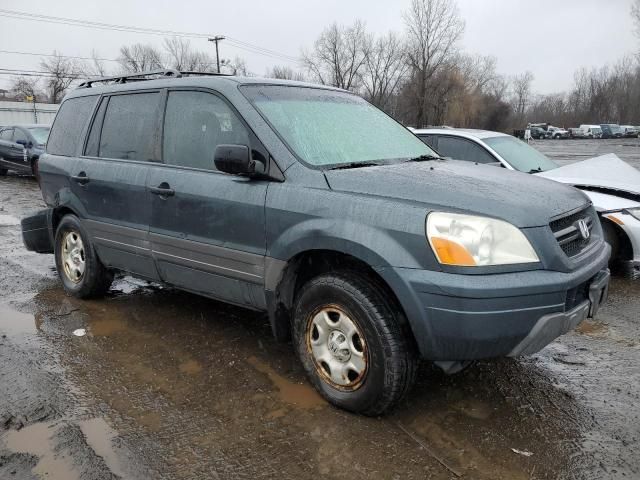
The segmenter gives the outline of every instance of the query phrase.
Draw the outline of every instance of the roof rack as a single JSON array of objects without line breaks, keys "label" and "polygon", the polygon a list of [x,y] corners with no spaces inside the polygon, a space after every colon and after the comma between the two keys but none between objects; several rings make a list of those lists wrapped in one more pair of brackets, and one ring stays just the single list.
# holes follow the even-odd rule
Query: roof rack
[{"label": "roof rack", "polygon": [[[78,88],[91,88],[94,83],[105,83],[112,82],[118,84],[130,82],[143,81],[154,79],[162,77],[180,78],[184,76],[229,76],[229,74],[210,72],[180,71],[173,69],[163,69],[159,70],[133,73],[114,76],[102,77],[94,79],[86,80],[79,85]],[[156,77],[154,78],[147,78],[149,77]]]}]

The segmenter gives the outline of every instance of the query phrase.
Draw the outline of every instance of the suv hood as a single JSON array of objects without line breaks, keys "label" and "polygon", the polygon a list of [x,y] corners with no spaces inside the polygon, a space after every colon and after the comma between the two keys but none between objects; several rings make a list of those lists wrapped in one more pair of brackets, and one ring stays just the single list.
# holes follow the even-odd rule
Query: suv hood
[{"label": "suv hood", "polygon": [[534,175],[581,187],[593,187],[615,196],[616,192],[624,192],[628,194],[637,194],[640,202],[640,171],[623,161],[616,155],[611,153],[543,172],[538,173]]},{"label": "suv hood", "polygon": [[581,191],[558,183],[526,174],[496,167],[452,160],[440,161],[409,162],[400,164],[329,171],[325,171],[326,180],[332,190],[405,200],[423,204],[427,210],[454,211],[482,215],[502,219],[522,228],[548,225],[551,218],[588,205],[590,201]]}]

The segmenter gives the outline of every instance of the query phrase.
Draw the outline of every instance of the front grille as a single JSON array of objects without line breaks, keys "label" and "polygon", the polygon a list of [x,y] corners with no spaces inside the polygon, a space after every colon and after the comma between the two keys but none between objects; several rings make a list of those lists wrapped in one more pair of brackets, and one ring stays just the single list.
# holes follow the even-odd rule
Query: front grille
[{"label": "front grille", "polygon": [[[594,220],[589,207],[588,208],[573,214],[554,220],[550,223],[550,227],[563,252],[569,257],[576,256],[588,246],[591,240],[591,234],[593,230]],[[586,223],[588,234],[586,238],[580,228],[580,224],[582,220]]]}]

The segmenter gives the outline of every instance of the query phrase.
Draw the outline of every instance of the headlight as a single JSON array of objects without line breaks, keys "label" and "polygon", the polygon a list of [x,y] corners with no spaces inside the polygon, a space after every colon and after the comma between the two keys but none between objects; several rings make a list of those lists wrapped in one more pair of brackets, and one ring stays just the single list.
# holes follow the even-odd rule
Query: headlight
[{"label": "headlight", "polygon": [[627,212],[636,219],[639,220],[640,220],[640,206],[639,208],[627,209]]},{"label": "headlight", "polygon": [[520,230],[507,222],[491,218],[459,214],[439,212],[432,212],[427,216],[426,234],[429,242],[440,264],[463,266],[487,266],[538,262],[539,258],[529,242]]}]

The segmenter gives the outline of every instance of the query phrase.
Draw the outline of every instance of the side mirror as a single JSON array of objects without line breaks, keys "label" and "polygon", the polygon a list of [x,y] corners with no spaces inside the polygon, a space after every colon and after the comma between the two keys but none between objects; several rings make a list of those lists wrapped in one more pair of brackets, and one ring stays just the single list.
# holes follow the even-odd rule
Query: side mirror
[{"label": "side mirror", "polygon": [[223,144],[216,147],[214,158],[215,165],[218,170],[227,173],[237,175],[250,175],[263,174],[265,170],[265,164],[259,161],[252,159],[249,147],[245,145],[233,145]]}]

